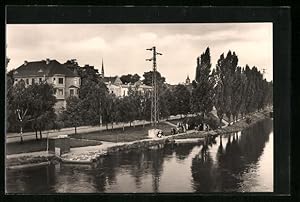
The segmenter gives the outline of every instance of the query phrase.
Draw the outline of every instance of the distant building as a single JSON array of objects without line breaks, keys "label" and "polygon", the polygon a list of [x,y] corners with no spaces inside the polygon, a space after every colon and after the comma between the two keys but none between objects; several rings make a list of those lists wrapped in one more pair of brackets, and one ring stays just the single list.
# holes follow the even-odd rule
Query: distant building
[{"label": "distant building", "polygon": [[46,60],[30,62],[25,61],[23,64],[14,71],[14,77],[16,83],[23,79],[26,85],[31,85],[34,83],[40,83],[45,82],[53,84],[55,91],[55,95],[57,102],[55,106],[55,110],[58,111],[63,110],[66,106],[66,98],[70,96],[78,96],[81,80],[76,71],[72,71],[64,65],[55,60],[46,59]]},{"label": "distant building", "polygon": [[182,82],[178,84],[166,84],[167,87],[172,91],[174,91],[177,86],[180,85],[184,85],[189,91],[191,94],[193,87],[189,77],[188,75],[185,81],[186,82]]},{"label": "distant building", "polygon": [[136,90],[142,94],[143,94],[147,91],[151,90],[153,88],[150,86],[148,86],[144,84],[140,81],[135,82],[137,83],[131,84],[123,84],[119,76],[107,77],[105,77],[104,72],[104,68],[103,59],[102,61],[102,65],[100,77],[102,78],[108,89],[109,93],[113,93],[114,94],[118,97],[123,97],[128,95],[129,89]]}]

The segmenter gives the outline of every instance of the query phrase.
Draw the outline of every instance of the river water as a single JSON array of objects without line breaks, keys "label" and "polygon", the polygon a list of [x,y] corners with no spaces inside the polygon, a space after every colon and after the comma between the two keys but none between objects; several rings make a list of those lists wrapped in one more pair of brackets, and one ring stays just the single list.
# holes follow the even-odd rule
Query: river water
[{"label": "river water", "polygon": [[39,168],[33,168],[15,171],[7,171],[6,176],[6,192],[13,193],[93,193],[154,192],[196,192],[200,193],[215,192],[273,192],[273,121],[269,119],[257,123],[252,127],[237,133],[220,136],[208,145],[204,146],[200,143],[187,143],[175,145],[169,145],[156,149],[147,149],[121,152],[107,156],[99,160],[96,165],[73,165],[61,164],[51,165]]}]

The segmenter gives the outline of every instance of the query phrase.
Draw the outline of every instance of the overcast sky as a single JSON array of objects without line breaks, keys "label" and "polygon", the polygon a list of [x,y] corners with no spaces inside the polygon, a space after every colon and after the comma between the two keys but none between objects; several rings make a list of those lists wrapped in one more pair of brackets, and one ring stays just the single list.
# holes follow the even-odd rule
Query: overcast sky
[{"label": "overcast sky", "polygon": [[9,70],[18,67],[23,64],[24,60],[31,61],[38,61],[48,58],[57,60],[62,63],[69,59],[76,59],[80,65],[91,64],[100,70],[102,58],[104,62],[105,72],[105,76],[109,76],[138,73],[141,77],[145,71],[150,71],[153,63],[145,61],[146,58],[151,58],[151,52],[144,49],[157,46],[157,51],[163,53],[163,56],[158,56],[157,63],[158,70],[166,79],[168,83],[175,84],[185,81],[188,74],[194,80],[196,67],[196,58],[204,52],[207,46],[210,46],[212,67],[215,67],[217,60],[222,53],[226,54],[228,50],[235,51],[239,59],[239,66],[245,66],[247,63],[250,67],[257,66],[260,70],[266,69],[265,77],[269,81],[273,79],[272,23],[222,23],[210,24],[212,23],[198,24],[57,24],[11,25],[7,25],[7,55],[11,59],[8,68]]}]

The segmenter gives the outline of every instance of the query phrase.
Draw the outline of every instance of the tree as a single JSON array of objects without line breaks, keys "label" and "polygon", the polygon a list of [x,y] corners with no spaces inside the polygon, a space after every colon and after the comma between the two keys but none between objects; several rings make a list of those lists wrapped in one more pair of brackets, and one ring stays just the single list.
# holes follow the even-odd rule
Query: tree
[{"label": "tree", "polygon": [[207,80],[211,71],[211,63],[210,50],[208,46],[206,50],[202,55],[201,53],[200,59],[198,56],[197,60],[196,75],[196,82],[201,82],[202,79]]},{"label": "tree", "polygon": [[116,100],[116,121],[118,122],[122,122],[123,124],[123,132],[125,129],[125,123],[130,121],[130,116],[128,114],[131,108],[130,103],[130,99],[129,101],[128,96],[127,96],[120,98]]},{"label": "tree", "polygon": [[42,139],[42,130],[43,130],[50,127],[50,126],[54,126],[54,121],[56,120],[56,116],[54,110],[54,106],[56,102],[56,98],[54,95],[54,89],[52,85],[47,83],[43,83],[39,84],[33,84],[28,87],[28,88],[32,93],[32,103],[30,109],[30,111],[32,115],[32,126],[36,133],[36,140],[37,138],[37,130],[39,130],[40,134],[40,139]]},{"label": "tree", "polygon": [[232,54],[230,50],[225,58],[223,53],[219,59],[216,66],[216,74],[217,86],[216,84],[218,94],[216,94],[217,100],[215,102],[217,106],[216,107],[218,115],[221,121],[224,114],[229,118],[229,122],[230,124],[230,119],[232,112],[232,102],[233,96],[232,98],[234,76],[237,66],[238,61],[238,57],[236,55],[234,51]]},{"label": "tree", "polygon": [[244,105],[243,102],[244,102],[243,98],[244,98],[243,96],[246,83],[246,78],[242,71],[241,67],[237,67],[236,71],[235,71],[233,76],[232,93],[231,105],[230,108],[233,119],[233,121],[237,121],[238,115],[239,114],[240,114]]},{"label": "tree", "polygon": [[169,113],[169,115],[177,115],[177,113],[175,109],[176,107],[176,98],[173,91],[172,92],[169,88],[165,88],[163,92],[164,92],[163,95],[162,99],[164,99],[166,107]]},{"label": "tree", "polygon": [[84,82],[84,80],[90,80],[96,82],[98,82],[100,79],[99,74],[99,70],[94,67],[95,66],[86,65],[82,67],[79,66],[76,59],[72,59],[67,61],[63,64],[72,71],[76,72],[81,78],[82,82]]},{"label": "tree", "polygon": [[218,82],[214,89],[215,93],[214,105],[216,109],[217,113],[217,115],[220,121],[220,125],[222,124],[222,120],[224,115],[226,106],[225,105],[224,91],[224,87],[222,83],[220,82]]},{"label": "tree", "polygon": [[105,102],[105,98],[106,99],[108,94],[108,90],[105,84],[101,81],[100,80],[96,82],[92,80],[86,79],[82,81],[81,90],[80,88],[79,98],[83,101],[83,105],[82,108],[85,112],[83,115],[85,119],[85,123],[88,124],[94,125],[99,124],[100,126],[102,125]]},{"label": "tree", "polygon": [[168,105],[169,104],[168,99],[168,89],[164,87],[161,87],[159,92],[158,93],[158,106],[159,114],[159,118],[158,120],[162,118],[166,118],[170,116],[170,109]]},{"label": "tree", "polygon": [[103,104],[104,104],[103,109],[103,120],[106,126],[106,129],[108,129],[108,122],[109,124],[110,122],[113,129],[113,125],[114,121],[116,121],[116,98],[115,94],[108,94]]},{"label": "tree", "polygon": [[225,75],[224,85],[225,87],[225,101],[228,106],[225,111],[225,113],[228,119],[229,119],[229,123],[230,125],[232,111],[231,106],[234,98],[232,93],[233,91],[234,74],[236,70],[238,61],[237,55],[236,57],[235,52],[231,53],[231,51],[229,51],[225,59],[224,71]]},{"label": "tree", "polygon": [[[141,99],[141,115],[140,113],[141,118],[140,119],[149,121],[151,118],[151,92],[147,91],[146,93],[145,91],[145,95],[144,93]],[[145,125],[144,123],[143,126]]]},{"label": "tree", "polygon": [[82,104],[82,100],[74,96],[70,96],[72,97],[67,98],[66,102],[67,102],[66,106],[66,110],[63,112],[65,121],[67,124],[68,125],[73,126],[75,131],[75,134],[77,134],[77,127],[81,125],[82,121],[82,114],[81,116],[82,110],[81,111]]},{"label": "tree", "polygon": [[254,74],[253,74],[255,70],[251,69],[250,68],[248,65],[246,65],[245,70],[245,74],[247,78],[247,96],[245,101],[246,103],[246,113],[249,113],[254,111],[256,107],[256,102],[255,93],[256,89],[255,84]]},{"label": "tree", "polygon": [[[144,72],[143,76],[144,78],[143,82],[146,86],[147,85],[151,86],[152,84],[153,71],[148,71],[150,72]],[[156,72],[156,77],[158,85],[160,85],[164,83],[165,81],[165,77],[162,77],[160,73],[157,70]]]},{"label": "tree", "polygon": [[132,74],[128,74],[126,75],[122,75],[120,78],[123,84],[127,84],[131,83],[129,84],[133,84],[138,81],[139,81],[140,77],[138,74],[130,75]]},{"label": "tree", "polygon": [[131,83],[133,84],[140,80],[141,77],[137,74],[134,74],[131,79]]},{"label": "tree", "polygon": [[190,97],[191,97],[190,93],[186,87],[187,86],[181,85],[177,85],[175,88],[173,93],[174,97],[174,106],[173,110],[175,115],[180,114],[188,114],[190,111]]},{"label": "tree", "polygon": [[23,128],[26,122],[30,121],[31,115],[29,110],[32,104],[32,93],[29,89],[25,87],[25,82],[22,80],[11,87],[11,90],[8,95],[8,101],[10,112],[10,113],[14,112],[16,116],[13,117],[15,117],[20,129],[20,142],[23,143]]},{"label": "tree", "polygon": [[14,84],[13,71],[14,70],[12,70],[8,72],[6,78],[6,90],[7,88],[6,95],[6,99],[7,97],[6,104],[6,114],[7,122],[6,128],[7,126],[8,130],[14,130],[16,127],[16,118],[17,120],[16,113],[13,111],[16,110],[12,108],[12,104],[11,102],[13,98],[14,87],[13,82]]},{"label": "tree", "polygon": [[214,74],[213,76],[211,73],[211,68],[210,55],[209,48],[207,48],[205,52],[200,56],[200,61],[198,57],[196,76],[196,80],[193,84],[192,97],[191,96],[192,111],[195,113],[201,113],[202,117],[203,119],[205,115],[206,114],[211,111],[213,107],[214,93],[213,88],[215,84]]},{"label": "tree", "polygon": [[132,121],[140,119],[142,116],[142,102],[143,98],[140,92],[136,89],[129,88],[128,95],[128,96],[130,103],[130,109],[129,113],[130,119],[130,127]]},{"label": "tree", "polygon": [[121,80],[123,84],[127,84],[131,83],[131,81],[132,75],[130,74],[126,74],[128,75],[123,75],[120,77],[120,81]]}]

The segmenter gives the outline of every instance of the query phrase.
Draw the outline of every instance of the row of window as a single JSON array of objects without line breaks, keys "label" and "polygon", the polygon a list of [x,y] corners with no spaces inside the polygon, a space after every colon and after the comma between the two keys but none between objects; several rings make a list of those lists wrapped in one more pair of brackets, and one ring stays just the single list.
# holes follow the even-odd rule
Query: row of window
[{"label": "row of window", "polygon": [[[58,78],[58,84],[64,84],[64,78]],[[56,83],[56,78],[54,77],[53,79],[53,83]]]},{"label": "row of window", "polygon": [[[25,79],[25,83],[29,85],[30,83],[30,79],[26,78],[28,79]],[[31,84],[34,84],[36,80],[37,79],[32,78],[31,80]],[[42,83],[43,79],[44,78],[38,78],[37,82]],[[23,80],[24,79],[15,79],[16,82]]]},{"label": "row of window", "polygon": [[[64,78],[58,78],[58,84],[64,84]],[[79,78],[74,78],[74,84],[76,85],[80,84],[80,80],[77,79]],[[30,79],[26,78],[28,79],[25,79],[26,84],[30,85],[28,84],[30,84]],[[31,84],[34,84],[36,80],[37,79],[33,78],[31,80]],[[43,80],[43,78],[38,78],[38,80],[37,80],[40,84]],[[56,83],[56,79],[54,76],[53,81],[53,83],[57,84]],[[16,83],[17,82],[20,80],[23,80],[21,79],[15,79]]]},{"label": "row of window", "polygon": [[[65,95],[64,94],[64,90],[62,89],[55,89],[54,92],[54,94],[61,96]],[[71,96],[76,95],[80,94],[79,93],[79,89],[70,89],[70,91],[69,91]]]}]

